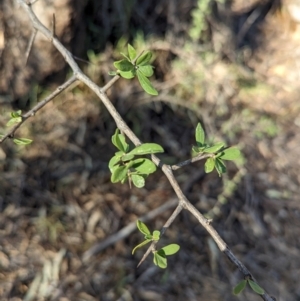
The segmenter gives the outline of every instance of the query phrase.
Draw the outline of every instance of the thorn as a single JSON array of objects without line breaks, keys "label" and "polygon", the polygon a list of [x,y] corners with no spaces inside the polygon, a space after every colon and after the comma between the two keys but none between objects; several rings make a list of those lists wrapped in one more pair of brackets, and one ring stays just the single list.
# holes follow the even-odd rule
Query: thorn
[{"label": "thorn", "polygon": [[52,21],[52,36],[55,37],[56,35],[56,20],[55,15],[53,12]]},{"label": "thorn", "polygon": [[30,39],[28,46],[25,53],[25,65],[27,65],[27,62],[32,48],[37,32],[36,28],[32,33]]},{"label": "thorn", "polygon": [[213,219],[207,219],[206,222],[209,226],[213,221]]},{"label": "thorn", "polygon": [[145,259],[146,258],[142,258],[139,263],[138,262],[137,268],[142,264]]}]

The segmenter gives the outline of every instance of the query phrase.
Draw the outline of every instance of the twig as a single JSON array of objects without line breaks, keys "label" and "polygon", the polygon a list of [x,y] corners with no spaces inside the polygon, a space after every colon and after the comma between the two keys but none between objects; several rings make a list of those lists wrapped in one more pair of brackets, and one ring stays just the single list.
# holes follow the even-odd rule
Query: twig
[{"label": "twig", "polygon": [[[170,226],[175,219],[182,210],[184,208],[180,202],[172,214],[164,225],[161,231],[160,232],[160,238]],[[156,244],[159,242],[157,241],[152,241],[151,245],[149,247],[138,264],[137,266],[138,268],[147,257],[150,253],[151,251],[155,251],[156,247]]]},{"label": "twig", "polygon": [[25,64],[26,66],[30,53],[30,52],[32,48],[33,43],[37,33],[37,31],[38,30],[34,29],[31,35],[27,49],[25,53]]},{"label": "twig", "polygon": [[[25,0],[21,0],[20,3],[30,18],[33,26],[48,38],[63,56],[73,71],[78,80],[79,80],[86,84],[100,98],[115,121],[119,129],[126,134],[126,135],[136,146],[141,144],[141,142],[124,121],[107,96],[104,92],[104,90],[99,87],[89,78],[82,72],[70,53],[60,42],[56,37],[53,37],[52,33],[40,22],[32,10],[30,6],[26,4]],[[173,174],[171,167],[162,163],[159,158],[152,154],[151,158],[154,163],[161,168],[172,186],[179,200],[179,203],[193,215],[198,219],[199,223],[207,230],[222,252],[224,252],[232,263],[247,277],[254,278],[251,274],[239,260],[235,256],[213,227],[211,226],[210,221],[205,218],[188,200],[183,193]],[[273,301],[275,300],[266,293],[261,295],[262,299],[268,301]]]},{"label": "twig", "polygon": [[10,131],[3,136],[0,140],[0,144],[8,138],[12,138],[14,135],[17,129],[29,118],[35,115],[37,111],[38,111],[53,99],[67,88],[77,80],[78,79],[74,76],[73,76],[69,79],[66,82],[60,86],[52,93],[50,95],[40,102],[29,111],[25,114],[21,116],[22,120],[10,129]]},{"label": "twig", "polygon": [[117,76],[113,76],[115,77],[113,78],[101,89],[103,93],[107,91],[120,77],[119,75],[115,75]]},{"label": "twig", "polygon": [[52,19],[52,35],[55,36],[56,36],[56,17],[54,13],[53,12]]},{"label": "twig", "polygon": [[[110,236],[103,241],[94,245],[83,254],[83,261],[86,262],[93,256],[97,254],[106,248],[127,237],[135,230],[136,230],[136,222],[132,222],[126,226],[116,233]],[[171,199],[165,203],[161,206],[149,212],[139,219],[144,222],[145,222],[150,220],[170,209],[176,206],[177,202],[178,203],[176,199]]]},{"label": "twig", "polygon": [[195,157],[184,161],[177,164],[172,165],[171,168],[172,170],[176,170],[180,169],[180,168],[190,164],[213,156],[215,154],[202,154],[195,156]]},{"label": "twig", "polygon": [[242,26],[237,35],[236,41],[236,45],[238,48],[242,40],[245,36],[253,24],[258,18],[261,15],[262,11],[262,7],[260,6],[258,6],[248,17],[245,22]]}]

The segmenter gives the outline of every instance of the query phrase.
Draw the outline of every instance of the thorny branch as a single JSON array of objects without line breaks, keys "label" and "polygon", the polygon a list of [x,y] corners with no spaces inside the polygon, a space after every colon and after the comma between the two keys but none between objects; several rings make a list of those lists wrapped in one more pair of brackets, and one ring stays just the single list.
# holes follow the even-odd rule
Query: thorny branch
[{"label": "thorny branch", "polygon": [[[141,142],[124,121],[105,93],[106,90],[111,87],[114,82],[118,80],[118,76],[112,79],[111,82],[102,88],[98,87],[95,83],[82,72],[70,53],[53,34],[50,30],[49,30],[41,23],[32,10],[31,5],[27,0],[19,0],[19,2],[26,12],[30,19],[35,30],[39,31],[50,40],[57,49],[62,55],[73,71],[74,75],[72,79],[75,81],[75,78],[86,84],[102,101],[114,119],[118,127],[136,146],[141,144]],[[250,272],[237,258],[212,226],[209,220],[204,217],[189,201],[184,194],[173,174],[172,167],[162,163],[159,158],[154,155],[151,156],[153,162],[160,167],[168,179],[176,194],[179,200],[178,208],[185,209],[189,211],[209,233],[222,252],[224,252],[231,262],[242,272],[245,277],[255,280]],[[274,298],[265,293],[261,295],[262,299],[268,301],[274,301]]]},{"label": "thorny branch", "polygon": [[198,155],[192,158],[176,164],[172,165],[171,168],[173,170],[177,170],[183,167],[192,163],[194,163],[200,160],[202,160],[213,156],[213,154],[201,154],[199,155]]},{"label": "thorny branch", "polygon": [[[175,219],[179,214],[182,211],[183,207],[181,203],[179,203],[167,221],[162,228],[162,229],[160,232],[160,236],[162,236],[173,222]],[[155,251],[156,247],[156,244],[159,242],[154,240],[149,247],[138,264],[137,266],[138,268],[150,253],[151,251]]]},{"label": "thorny branch", "polygon": [[[135,221],[130,223],[126,226],[117,232],[102,241],[98,243],[97,243],[86,251],[84,253],[82,257],[83,261],[83,262],[87,262],[91,257],[97,254],[109,246],[114,244],[119,241],[124,239],[130,235],[135,229],[136,231],[136,223]],[[146,222],[152,219],[166,211],[176,206],[178,202],[177,203],[177,199],[173,198],[163,204],[159,207],[152,210],[153,211],[147,212],[143,217],[139,218],[142,222]]]},{"label": "thorny branch", "polygon": [[0,137],[0,143],[4,142],[7,138],[13,138],[16,131],[26,120],[35,115],[37,111],[38,111],[42,108],[48,103],[52,100],[58,95],[75,82],[77,81],[77,77],[73,76],[72,77],[65,82],[65,83],[60,86],[53,92],[47,97],[42,101],[40,102],[29,111],[25,114],[21,116],[22,120],[14,126],[13,126],[9,132],[5,134],[1,139]]}]

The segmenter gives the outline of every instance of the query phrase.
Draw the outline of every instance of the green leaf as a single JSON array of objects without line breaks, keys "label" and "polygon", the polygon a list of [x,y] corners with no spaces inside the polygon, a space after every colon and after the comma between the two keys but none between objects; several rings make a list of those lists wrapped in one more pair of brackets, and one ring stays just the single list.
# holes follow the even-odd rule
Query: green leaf
[{"label": "green leaf", "polygon": [[133,61],[136,57],[137,53],[136,55],[136,51],[132,45],[128,44],[128,52],[130,60]]},{"label": "green leaf", "polygon": [[127,144],[125,140],[125,136],[123,134],[119,134],[119,129],[117,128],[114,135],[112,137],[112,143],[121,151],[126,153],[128,151],[129,145]]},{"label": "green leaf", "polygon": [[139,248],[140,248],[145,245],[152,241],[153,240],[147,239],[135,247],[132,251],[132,255],[133,255],[135,251]]},{"label": "green leaf", "polygon": [[149,154],[160,153],[164,152],[164,150],[159,144],[153,143],[145,143],[136,147],[127,154],[138,155],[144,155]]},{"label": "green leaf", "polygon": [[194,157],[200,154],[202,152],[200,152],[198,147],[194,146],[192,146],[191,154],[193,158]]},{"label": "green leaf", "polygon": [[137,188],[141,188],[145,186],[145,181],[144,177],[140,176],[141,175],[132,174],[131,177],[133,183]]},{"label": "green leaf", "polygon": [[166,256],[172,255],[178,252],[180,248],[180,246],[176,244],[171,244],[169,245],[168,245],[162,248],[161,250],[163,250]]},{"label": "green leaf", "polygon": [[141,71],[137,70],[137,74],[139,82],[141,86],[147,94],[154,95],[154,96],[158,95],[158,94],[157,90],[153,87],[151,83],[146,76],[142,74]]},{"label": "green leaf", "polygon": [[115,156],[120,156],[120,157],[124,155],[124,152],[122,151],[117,151],[115,154]]},{"label": "green leaf", "polygon": [[129,154],[124,154],[121,158],[123,162],[129,161],[133,159],[134,157],[134,155],[127,153]]},{"label": "green leaf", "polygon": [[111,76],[113,76],[117,75],[117,72],[116,71],[110,71],[107,73]]},{"label": "green leaf", "polygon": [[198,146],[193,146],[192,149],[192,155],[193,157],[202,153],[203,153],[203,151],[205,148],[205,146],[200,147]]},{"label": "green leaf", "polygon": [[198,146],[200,147],[204,145],[205,139],[205,133],[203,128],[199,122],[196,128],[195,134],[195,138]]},{"label": "green leaf", "polygon": [[6,126],[8,126],[8,127],[14,124],[18,123],[22,121],[22,117],[14,117],[16,118],[12,118],[7,122]]},{"label": "green leaf", "polygon": [[110,167],[110,171],[112,175],[115,171],[120,165],[121,164],[117,164],[115,165]]},{"label": "green leaf", "polygon": [[155,172],[157,168],[156,169],[156,165],[150,160],[145,158],[140,158],[134,160],[132,165],[130,166],[133,168],[141,174],[145,174],[148,175]]},{"label": "green leaf", "polygon": [[210,158],[207,159],[205,163],[205,172],[208,173],[212,172],[215,166],[215,161],[214,159],[210,157]]},{"label": "green leaf", "polygon": [[160,231],[156,230],[154,230],[153,233],[152,238],[153,236],[153,240],[158,241],[160,238]]},{"label": "green leaf", "polygon": [[111,140],[114,145],[118,148],[119,148],[117,142],[116,141],[117,137],[120,132],[118,128],[117,128],[114,134],[115,135],[113,135]]},{"label": "green leaf", "polygon": [[146,235],[144,237],[146,238],[144,239],[148,239],[152,241],[153,239],[153,238],[151,234]]},{"label": "green leaf", "polygon": [[238,159],[241,155],[241,154],[240,150],[235,147],[230,147],[232,148],[228,148],[223,151],[221,156],[219,157],[222,158],[224,160],[233,160]]},{"label": "green leaf", "polygon": [[204,149],[203,152],[208,153],[215,153],[222,149],[223,148],[225,144],[222,142],[220,143],[218,143],[210,147]]},{"label": "green leaf", "polygon": [[127,152],[127,151],[129,147],[130,146],[126,143],[125,139],[125,136],[122,134],[118,134],[116,137],[116,141],[115,139],[117,146],[118,144],[118,149],[123,152]]},{"label": "green leaf", "polygon": [[116,61],[114,63],[115,68],[121,71],[125,72],[132,71],[134,70],[134,66],[131,62],[126,59],[122,59],[124,60]]},{"label": "green leaf", "polygon": [[18,145],[26,145],[31,144],[33,140],[25,138],[17,138],[13,139],[13,142]]},{"label": "green leaf", "polygon": [[220,177],[223,173],[226,173],[226,167],[224,163],[220,158],[216,158],[215,161],[215,167]]},{"label": "green leaf", "polygon": [[258,294],[262,295],[264,294],[264,290],[255,282],[249,279],[248,282],[252,290],[256,292]]},{"label": "green leaf", "polygon": [[110,170],[111,171],[113,167],[114,166],[120,161],[121,157],[121,155],[116,155],[112,157],[109,162],[108,166]]},{"label": "green leaf", "polygon": [[155,265],[159,267],[164,269],[165,268],[167,267],[167,259],[163,252],[160,252],[160,254],[159,251],[158,251],[153,253],[154,256],[153,261]]},{"label": "green leaf", "polygon": [[15,112],[11,112],[11,114],[10,114],[12,118],[22,117],[21,116],[22,111],[20,110],[19,110]]},{"label": "green leaf", "polygon": [[239,293],[243,291],[246,286],[247,280],[243,280],[241,281],[234,287],[233,292],[234,295],[238,295]]},{"label": "green leaf", "polygon": [[116,183],[126,179],[127,176],[128,166],[118,166],[115,170],[114,168],[111,177],[111,181],[112,183]]},{"label": "green leaf", "polygon": [[131,71],[126,71],[128,72],[120,71],[119,72],[120,76],[126,79],[131,79],[135,77],[135,71],[133,70]]},{"label": "green leaf", "polygon": [[137,59],[136,64],[137,65],[141,65],[141,66],[145,65],[149,65],[148,64],[150,61],[152,57],[152,53],[149,51],[148,51],[144,53]]},{"label": "green leaf", "polygon": [[130,61],[130,59],[127,55],[122,52],[119,53],[124,57],[129,61]]},{"label": "green leaf", "polygon": [[150,235],[151,237],[151,234],[148,228],[142,221],[138,220],[137,221],[137,226],[140,232],[145,235]]},{"label": "green leaf", "polygon": [[152,76],[154,72],[153,70],[153,66],[149,65],[144,65],[146,66],[138,66],[138,70],[143,73],[143,75],[147,76],[145,77],[150,77]]}]

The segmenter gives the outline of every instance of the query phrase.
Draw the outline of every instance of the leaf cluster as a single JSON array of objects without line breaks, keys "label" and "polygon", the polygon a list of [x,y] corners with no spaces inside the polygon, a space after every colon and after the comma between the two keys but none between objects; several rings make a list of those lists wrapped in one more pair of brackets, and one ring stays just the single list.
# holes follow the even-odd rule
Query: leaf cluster
[{"label": "leaf cluster", "polygon": [[17,110],[19,111],[13,112],[10,113],[11,117],[9,121],[7,122],[6,126],[8,126],[8,127],[13,125],[22,121],[22,117],[21,115],[22,111],[21,110]]},{"label": "leaf cluster", "polygon": [[[166,268],[167,266],[167,256],[173,255],[179,251],[180,247],[179,245],[175,244],[170,244],[158,250],[153,251],[153,261],[155,265],[161,268]],[[134,248],[132,252],[132,255],[139,248],[153,241],[158,241],[160,238],[160,231],[156,230],[154,230],[152,235],[148,228],[144,223],[139,220],[137,222],[137,226],[139,230],[144,236],[145,240]]]},{"label": "leaf cluster", "polygon": [[141,157],[142,156],[156,153],[160,153],[164,152],[163,148],[159,145],[154,143],[145,143],[140,145],[136,147],[129,151],[129,145],[126,141],[124,135],[120,133],[118,128],[115,133],[112,137],[112,143],[116,146],[118,150],[109,162],[109,168],[111,172],[111,182],[114,183],[120,182],[123,183],[127,180],[129,180],[129,183],[133,183],[138,188],[144,187],[145,183],[145,179],[152,173],[156,171],[156,166],[150,159]]},{"label": "leaf cluster", "polygon": [[153,71],[153,67],[150,63],[152,56],[152,52],[147,51],[138,55],[134,47],[128,44],[128,55],[121,53],[123,55],[124,59],[114,62],[114,65],[118,72],[110,72],[110,75],[114,75],[118,74],[122,77],[126,79],[133,79],[136,75],[138,79],[141,86],[145,92],[151,95],[158,95],[158,93],[148,78],[152,76],[154,72]]},{"label": "leaf cluster", "polygon": [[[8,127],[16,124],[22,122],[22,112],[23,111],[19,110],[18,111],[10,113],[11,117],[9,121],[7,122],[6,126],[8,126]],[[33,142],[31,141],[33,140],[26,138],[14,138],[13,141],[15,144],[20,145],[27,145]],[[1,138],[5,135],[0,135],[0,139]]]},{"label": "leaf cluster", "polygon": [[224,173],[226,173],[226,166],[224,160],[234,160],[239,159],[241,155],[240,151],[236,147],[232,147],[226,148],[225,143],[221,142],[211,145],[207,144],[205,137],[205,132],[201,124],[199,122],[196,128],[195,133],[196,146],[192,146],[192,152],[193,156],[197,156],[203,154],[211,154],[211,156],[206,160],[205,165],[205,172],[210,174],[215,168],[220,177]]}]

